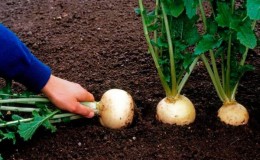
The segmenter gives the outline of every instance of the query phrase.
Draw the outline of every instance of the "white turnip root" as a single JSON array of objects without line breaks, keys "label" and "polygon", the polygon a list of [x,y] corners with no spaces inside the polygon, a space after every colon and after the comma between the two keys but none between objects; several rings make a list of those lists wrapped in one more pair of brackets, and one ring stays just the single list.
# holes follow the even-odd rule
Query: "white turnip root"
[{"label": "white turnip root", "polygon": [[237,126],[247,124],[249,119],[249,114],[246,108],[242,105],[236,102],[231,102],[229,103],[224,103],[220,109],[218,111],[218,116],[222,122],[223,122],[230,125]]},{"label": "white turnip root", "polygon": [[157,107],[157,111],[156,118],[160,121],[167,124],[186,125],[190,124],[190,123],[194,122],[196,114],[194,106],[190,100],[186,97],[182,95],[178,95],[180,96],[177,96],[173,99],[167,98],[167,97],[163,99],[158,103]]},{"label": "white turnip root", "polygon": [[[100,123],[105,127],[107,127],[113,129],[117,129],[125,127],[132,123],[133,118],[134,114],[134,102],[130,94],[129,95],[126,91],[119,89],[111,89],[107,91],[106,91],[101,98],[102,99],[98,102],[92,103],[94,102],[89,102],[83,103],[87,106],[94,109],[99,116]],[[92,105],[95,104],[94,106]]]}]

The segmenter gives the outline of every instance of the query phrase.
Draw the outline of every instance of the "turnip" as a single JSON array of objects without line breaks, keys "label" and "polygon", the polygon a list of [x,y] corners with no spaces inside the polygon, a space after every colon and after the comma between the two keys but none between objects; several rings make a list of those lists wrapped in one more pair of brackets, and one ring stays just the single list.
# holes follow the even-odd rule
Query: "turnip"
[{"label": "turnip", "polygon": [[163,123],[181,125],[186,125],[194,122],[196,114],[194,106],[188,98],[180,94],[181,91],[188,79],[198,60],[198,56],[192,56],[192,47],[199,41],[199,35],[196,26],[197,19],[193,15],[187,14],[184,5],[176,5],[174,1],[162,1],[156,0],[155,9],[149,12],[144,8],[142,0],[139,0],[139,9],[136,9],[136,13],[141,14],[145,37],[148,45],[148,49],[151,54],[155,64],[161,83],[167,96],[158,103],[157,108],[156,118]]},{"label": "turnip", "polygon": [[227,124],[233,125],[236,126],[240,125],[247,124],[249,119],[249,115],[246,108],[240,104],[236,102],[232,102],[234,103],[229,103],[223,104],[223,105],[218,111],[218,115],[221,120]]},{"label": "turnip", "polygon": [[[85,102],[86,106],[92,106],[93,109],[97,110],[97,114],[99,115],[100,122],[103,126],[114,129],[118,129],[124,127],[125,127],[131,123],[133,119],[134,113],[134,103],[132,98],[130,94],[123,90],[117,89],[110,89],[104,93],[99,103],[93,103],[87,102],[86,104]],[[95,105],[93,106],[93,104],[97,104]]]},{"label": "turnip", "polygon": [[195,109],[192,102],[186,97],[182,95],[181,95],[174,99],[165,98],[160,101],[157,107],[157,114],[156,116],[158,120],[164,123],[181,125],[185,125],[189,124],[195,120],[195,114],[196,116]]},{"label": "turnip", "polygon": [[[245,64],[245,62],[249,49],[253,49],[257,44],[257,40],[254,31],[256,20],[260,20],[260,8],[255,6],[259,6],[259,2],[252,0],[243,1],[239,6],[236,6],[235,1],[213,1],[209,3],[211,9],[210,16],[205,16],[202,0],[199,0],[200,11],[204,26],[204,32],[202,38],[195,49],[195,54],[200,56],[205,65],[208,72],[219,97],[223,104],[217,113],[220,120],[227,124],[237,126],[247,124],[249,119],[249,114],[245,107],[237,102],[235,98],[239,82],[244,73],[253,69],[252,65]],[[209,58],[207,57],[206,52],[209,52]],[[218,69],[217,66],[221,66]]]},{"label": "turnip", "polygon": [[[64,112],[54,107],[49,107],[52,105],[48,99],[41,96],[17,94],[13,94],[9,92],[1,93],[0,91],[0,115],[3,115],[3,111],[6,111],[13,115],[11,121],[7,121],[4,119],[0,118],[0,128],[4,130],[0,132],[0,140],[6,138],[15,140],[15,136],[9,136],[15,133],[19,133],[20,136],[26,140],[30,139],[33,135],[38,127],[43,126],[54,131],[57,129],[51,124],[55,123],[82,118],[81,116],[71,113],[60,113]],[[103,94],[99,102],[81,102],[88,107],[92,108],[99,117],[100,122],[102,126],[113,129],[118,129],[123,128],[131,124],[133,120],[134,112],[134,102],[130,94],[123,90],[119,89],[110,89]],[[26,117],[21,117],[18,113],[25,112],[21,115],[27,115]],[[5,91],[7,88],[11,89],[7,86],[1,91]],[[28,114],[34,116],[28,118]],[[4,132],[6,128],[7,133]]]}]

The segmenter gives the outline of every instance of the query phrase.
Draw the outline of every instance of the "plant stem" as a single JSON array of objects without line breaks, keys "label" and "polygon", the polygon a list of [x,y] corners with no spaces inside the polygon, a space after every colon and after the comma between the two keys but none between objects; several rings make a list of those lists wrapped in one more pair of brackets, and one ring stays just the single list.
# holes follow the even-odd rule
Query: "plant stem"
[{"label": "plant stem", "polygon": [[[244,65],[248,52],[249,48],[247,46],[246,49],[244,53],[243,54],[242,58],[240,62],[240,65]],[[256,25],[256,21],[257,20],[253,21],[252,26],[252,30],[254,30]]]},{"label": "plant stem", "polygon": [[[75,120],[83,118],[82,116],[76,115],[71,115],[73,116],[63,117],[64,118],[68,118],[70,120]],[[62,118],[58,118],[56,119],[50,119],[50,122],[53,123],[59,123],[63,122]]]},{"label": "plant stem", "polygon": [[206,32],[207,30],[207,26],[205,13],[203,7],[202,0],[199,0],[199,5],[202,18],[204,27],[204,31]]},{"label": "plant stem", "polygon": [[[243,66],[246,60],[246,59],[249,49],[247,46],[246,49],[242,56],[242,58],[240,62],[240,65]],[[234,99],[235,99],[235,95],[238,87],[239,82],[237,82],[234,88],[231,93],[231,98]],[[252,30],[254,30],[256,25],[256,21],[257,20],[253,21],[252,26]]]},{"label": "plant stem", "polygon": [[[234,100],[231,98],[235,96],[234,92],[235,94],[234,90],[236,87],[232,90],[234,91],[231,91],[230,85],[230,81],[231,65],[230,67],[231,63],[231,53],[232,37],[232,33],[230,33],[228,43],[227,59],[226,79],[226,93],[229,99],[232,100]],[[232,15],[234,13],[235,5],[235,0],[232,0],[231,3],[231,11]]]},{"label": "plant stem", "polygon": [[0,104],[8,103],[12,103],[27,104],[33,104],[40,103],[44,103],[49,102],[47,103],[51,102],[46,98],[17,98],[15,99],[0,99]]},{"label": "plant stem", "polygon": [[232,35],[230,35],[229,38],[228,45],[227,58],[227,62],[226,77],[226,92],[227,96],[230,100],[231,96],[230,80],[230,69],[231,69],[230,67],[231,63],[230,65],[231,57],[231,47]]},{"label": "plant stem", "polygon": [[[33,104],[41,102],[51,102],[48,99],[44,98],[18,98],[16,99],[10,99],[0,100],[0,104],[11,103],[29,104]],[[31,112],[35,110],[40,110],[36,108],[32,108],[26,107],[28,108],[23,107],[7,106],[0,106],[0,110],[12,111],[25,112]],[[93,109],[96,114],[99,114],[99,111],[98,106],[99,102],[80,102],[84,105],[89,108]]]},{"label": "plant stem", "polygon": [[221,95],[225,95],[224,97],[226,97],[224,90],[222,84],[221,86],[221,81],[218,71],[217,67],[216,62],[213,51],[212,50],[208,51],[210,52],[211,61],[212,69],[213,67],[213,72],[215,79],[214,77],[217,87],[218,88]]},{"label": "plant stem", "polygon": [[[160,0],[156,0],[155,12],[156,20],[157,22],[158,16],[159,2],[159,1]],[[155,30],[154,33],[154,40],[156,44],[157,42],[157,33],[158,35],[157,30]],[[155,47],[155,52],[157,56],[158,59],[159,55],[158,49],[159,48]]]},{"label": "plant stem", "polygon": [[241,58],[240,65],[242,65],[243,66],[245,62],[248,52],[249,48],[247,46],[246,49],[243,55],[242,56],[242,60]]},{"label": "plant stem", "polygon": [[178,85],[178,93],[176,94],[180,94],[180,93],[187,81],[192,71],[196,65],[199,58],[200,57],[196,57],[192,63],[189,68],[189,72],[186,72],[186,73],[179,84]]},{"label": "plant stem", "polygon": [[[75,114],[69,113],[55,114],[59,112],[59,110],[58,110],[56,111],[55,111],[49,115],[46,119],[47,119],[52,116],[54,116],[50,119],[51,123],[55,123],[62,122],[62,119],[65,118],[69,118],[69,120],[73,120],[82,118],[84,117]],[[0,123],[0,127],[4,127],[18,124],[20,123],[29,122],[33,120],[33,118],[24,118],[26,119],[17,120],[4,123]]]},{"label": "plant stem", "polygon": [[[245,62],[248,52],[249,48],[247,46],[246,49],[242,56],[242,58],[240,62],[240,65],[243,66]],[[235,100],[235,96],[239,83],[239,81],[238,81],[233,89],[231,93],[231,99]]]},{"label": "plant stem", "polygon": [[235,7],[235,0],[232,0],[231,8],[232,7],[231,13],[233,14]]},{"label": "plant stem", "polygon": [[[22,123],[27,122],[29,122],[33,120],[35,118],[24,118],[26,119],[17,120],[4,123],[2,123],[1,122],[0,127],[4,127],[8,126]],[[53,116],[59,112],[59,110],[57,110],[51,113],[45,117],[44,118],[43,122],[44,121],[48,119]]]},{"label": "plant stem", "polygon": [[158,62],[158,59],[156,54],[151,43],[151,42],[148,31],[145,19],[144,13],[144,9],[142,1],[143,0],[139,0],[139,4],[141,15],[142,21],[144,32],[145,37],[148,45],[149,50],[151,54],[156,67],[157,71],[158,72],[161,83],[166,93],[166,97],[167,96],[171,94],[171,91],[166,81],[166,79],[162,71]]},{"label": "plant stem", "polygon": [[8,106],[0,106],[0,110],[4,111],[8,111],[21,112],[29,112],[38,111],[41,109],[26,107],[22,107]]},{"label": "plant stem", "polygon": [[223,88],[216,84],[218,83],[214,74],[211,68],[205,55],[203,54],[200,56],[204,63],[209,74],[214,86],[217,93],[221,101],[224,102],[228,101],[228,99],[223,89]]},{"label": "plant stem", "polygon": [[179,73],[178,78],[176,83],[178,84],[178,87],[183,78],[186,73],[186,70],[185,69],[181,69],[183,70]]},{"label": "plant stem", "polygon": [[222,84],[224,92],[226,89],[226,84],[225,79],[226,81],[225,74],[225,64],[224,66],[225,58],[223,51],[221,54],[221,66],[222,80]]},{"label": "plant stem", "polygon": [[99,102],[82,102],[80,103],[87,107],[92,109],[95,113],[95,114],[99,114]]},{"label": "plant stem", "polygon": [[17,124],[24,122],[28,122],[33,120],[33,118],[27,118],[25,119],[17,120],[4,123],[0,123],[0,128],[3,127],[9,126]]},{"label": "plant stem", "polygon": [[256,20],[254,20],[252,24],[252,30],[254,30],[256,25]]},{"label": "plant stem", "polygon": [[[204,63],[212,81],[216,91],[218,95],[218,96],[222,102],[228,101],[228,98],[222,86],[221,87],[221,83],[219,75],[217,68],[215,59],[214,54],[212,50],[210,50],[209,53],[210,53],[211,61],[213,69],[213,72],[210,65],[209,64],[208,60],[205,55],[206,54],[203,54],[200,56],[202,59]],[[202,2],[202,0],[199,0],[199,4],[202,18],[204,27],[204,30],[206,33],[207,29],[207,23],[205,14]],[[223,79],[223,76],[222,77]]]},{"label": "plant stem", "polygon": [[172,92],[171,96],[175,97],[177,95],[177,91],[178,87],[176,81],[176,77],[175,64],[175,60],[174,55],[172,42],[171,37],[171,33],[169,27],[168,19],[166,13],[163,2],[161,2],[162,10],[164,21],[167,37],[168,45],[170,60],[171,76],[171,80],[172,86],[171,88]]},{"label": "plant stem", "polygon": [[29,96],[18,94],[12,94],[4,93],[0,93],[0,96],[14,97],[19,98],[43,98],[43,96],[39,95],[29,95]]}]

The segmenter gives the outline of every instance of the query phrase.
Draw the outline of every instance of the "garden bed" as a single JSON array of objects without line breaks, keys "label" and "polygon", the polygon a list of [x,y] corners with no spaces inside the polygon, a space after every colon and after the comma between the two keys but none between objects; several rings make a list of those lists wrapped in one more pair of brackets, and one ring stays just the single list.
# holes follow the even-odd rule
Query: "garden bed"
[{"label": "garden bed", "polygon": [[[237,100],[248,108],[250,116],[249,122],[246,126],[232,127],[221,123],[217,117],[217,111],[222,104],[217,96],[209,77],[202,63],[198,63],[187,84],[182,92],[189,97],[195,106],[197,114],[196,121],[192,124],[184,127],[161,124],[155,120],[155,108],[160,99],[165,96],[158,77],[151,57],[147,52],[147,47],[144,37],[140,17],[134,13],[134,8],[138,6],[137,1],[123,0],[75,0],[71,1],[55,0],[9,0],[0,2],[0,21],[14,31],[19,36],[38,58],[50,66],[54,75],[79,83],[93,93],[98,101],[105,91],[111,88],[120,88],[129,92],[134,98],[138,112],[134,122],[130,127],[120,130],[111,130],[101,126],[97,118],[80,120],[58,125],[58,130],[55,134],[40,128],[31,141],[25,142],[19,139],[16,146],[9,142],[0,142],[0,152],[5,159],[121,159],[228,159],[243,159],[252,160],[260,157],[260,119],[259,96],[260,90],[259,83],[260,63],[259,59],[260,53],[259,48],[249,52],[247,61],[255,66],[256,70],[245,74],[238,89]],[[20,84],[14,84],[14,88],[20,89]],[[259,36],[259,26],[257,32]]]}]

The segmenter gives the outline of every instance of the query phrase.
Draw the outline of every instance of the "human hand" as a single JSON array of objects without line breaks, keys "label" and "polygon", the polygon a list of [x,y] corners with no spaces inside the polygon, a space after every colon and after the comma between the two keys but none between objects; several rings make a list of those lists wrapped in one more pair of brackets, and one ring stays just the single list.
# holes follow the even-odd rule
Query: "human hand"
[{"label": "human hand", "polygon": [[80,102],[88,101],[89,102],[94,101],[94,96],[82,87],[79,84],[68,81],[52,75],[51,76],[47,83],[43,88],[42,91],[50,100],[54,105],[63,110],[65,110],[73,113],[82,115],[83,116],[88,118],[92,118],[94,115],[94,111],[91,109],[81,104]]}]

